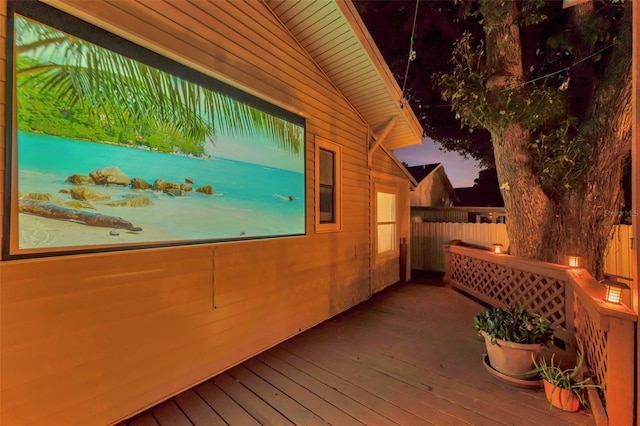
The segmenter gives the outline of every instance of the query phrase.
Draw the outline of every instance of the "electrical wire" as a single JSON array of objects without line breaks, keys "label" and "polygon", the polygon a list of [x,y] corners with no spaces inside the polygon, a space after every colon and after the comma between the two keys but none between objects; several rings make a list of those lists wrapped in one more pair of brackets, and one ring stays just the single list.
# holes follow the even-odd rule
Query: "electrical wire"
[{"label": "electrical wire", "polygon": [[547,74],[524,82],[514,86],[510,86],[502,90],[503,91],[511,90],[519,88],[531,83],[559,74],[564,72],[568,72],[571,68],[597,55],[614,46],[616,44],[614,43],[599,50],[564,68]]},{"label": "electrical wire", "polygon": [[405,97],[405,93],[409,70],[410,64],[415,58],[416,54],[413,48],[414,46],[414,39],[418,12],[419,0],[416,0],[416,5],[414,13],[413,23],[411,36],[410,41],[410,46],[405,73],[402,90],[402,94],[403,100]]}]

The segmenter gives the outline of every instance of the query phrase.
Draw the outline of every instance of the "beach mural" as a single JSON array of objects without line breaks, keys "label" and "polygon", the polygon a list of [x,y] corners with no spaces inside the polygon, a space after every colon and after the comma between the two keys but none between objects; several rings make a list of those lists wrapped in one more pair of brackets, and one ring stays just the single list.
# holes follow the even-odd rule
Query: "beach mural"
[{"label": "beach mural", "polygon": [[185,78],[173,62],[162,70],[148,64],[135,55],[133,59],[52,26],[17,14],[14,18],[14,46],[17,129],[13,148],[17,154],[17,193],[12,194],[12,202],[17,204],[11,254],[82,250],[109,247],[186,243],[298,235],[305,232],[304,120],[299,117],[246,95],[230,96],[222,83],[199,74],[195,80]]}]

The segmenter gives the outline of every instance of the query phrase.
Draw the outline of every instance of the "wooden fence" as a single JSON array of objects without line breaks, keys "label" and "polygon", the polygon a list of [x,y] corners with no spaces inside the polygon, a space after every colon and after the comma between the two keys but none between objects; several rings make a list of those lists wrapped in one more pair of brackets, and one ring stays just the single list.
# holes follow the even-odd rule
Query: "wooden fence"
[{"label": "wooden fence", "polygon": [[568,349],[583,348],[587,364],[593,375],[593,380],[602,388],[602,399],[597,392],[589,392],[592,408],[597,425],[632,425],[634,418],[634,340],[637,315],[624,305],[612,304],[602,301],[604,289],[586,270],[526,259],[463,246],[457,243],[443,246],[446,260],[445,282],[494,306],[518,306],[529,309],[546,317],[554,326],[556,335],[567,343]]},{"label": "wooden fence", "polygon": [[[509,242],[505,224],[484,223],[413,222],[411,232],[411,260],[413,269],[445,272],[445,264],[442,246],[452,240],[460,240],[469,243],[489,247],[494,243],[500,243],[507,249]],[[632,227],[628,225],[619,225],[614,228],[605,261],[605,272],[624,277],[631,277],[631,249]]]}]

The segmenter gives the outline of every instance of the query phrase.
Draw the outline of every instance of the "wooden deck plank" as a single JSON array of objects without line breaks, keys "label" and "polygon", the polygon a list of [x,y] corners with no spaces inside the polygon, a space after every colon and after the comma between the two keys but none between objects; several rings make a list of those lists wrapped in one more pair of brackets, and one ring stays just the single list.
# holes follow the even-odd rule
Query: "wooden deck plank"
[{"label": "wooden deck plank", "polygon": [[[457,327],[451,328],[451,324],[438,323],[437,308],[433,317],[429,318],[429,311],[418,316],[419,319],[407,322],[407,318],[416,318],[416,313],[406,306],[419,304],[419,300],[408,285],[399,290],[380,307],[374,306],[370,309],[354,312],[354,317],[347,323],[331,324],[332,335],[339,335],[342,325],[348,326],[350,345],[345,347],[345,352],[352,353],[352,347],[383,348],[381,352],[390,358],[380,364],[387,367],[396,360],[401,360],[411,365],[421,366],[422,372],[413,372],[427,378],[437,374],[464,386],[463,393],[474,394],[489,407],[499,405],[506,422],[511,413],[521,419],[522,406],[533,412],[529,420],[535,424],[552,424],[559,419],[561,424],[574,423],[581,424],[592,421],[590,414],[586,411],[575,414],[554,410],[550,410],[543,391],[518,388],[508,385],[487,373],[482,363],[482,356],[485,351],[484,343],[470,327],[460,328],[461,317],[451,322]],[[385,347],[377,346],[375,341],[367,338],[373,333],[383,335],[388,343]],[[476,312],[472,310],[467,313],[463,323],[472,324],[472,315]],[[431,291],[430,303],[434,303],[438,291]],[[456,300],[456,305],[462,305],[470,300]],[[444,289],[438,297],[449,297]],[[447,345],[434,345],[433,342],[445,342]],[[492,410],[492,416],[501,414]],[[461,298],[460,294],[454,293],[455,298]],[[466,350],[454,350],[462,346]],[[472,306],[479,311],[480,306]],[[431,368],[435,364],[439,368]]]},{"label": "wooden deck plank", "polygon": [[189,389],[174,398],[176,403],[187,416],[194,426],[211,426],[226,425],[226,422],[216,413],[214,409],[205,402],[193,389]]},{"label": "wooden deck plank", "polygon": [[293,343],[285,345],[285,349],[323,368],[330,370],[351,383],[358,384],[377,396],[390,402],[423,419],[439,424],[454,425],[477,424],[479,420],[486,420],[488,425],[490,419],[479,417],[474,419],[466,413],[450,409],[443,411],[443,406],[447,405],[447,401],[439,399],[434,395],[401,382],[385,374],[366,367],[346,357],[341,357],[331,350],[325,350],[321,353]]},{"label": "wooden deck plank", "polygon": [[[569,413],[550,408],[542,391],[517,388],[490,375],[483,366],[484,343],[472,329],[473,316],[482,309],[477,303],[448,288],[411,284],[395,286],[376,295],[372,299],[285,342],[175,398],[172,411],[181,411],[195,426],[226,423],[231,425],[314,424],[391,426],[396,425],[508,425],[529,426],[594,425],[594,420],[588,411]],[[159,406],[129,421],[127,425],[155,426],[172,424],[172,418],[159,415],[167,406]]]},{"label": "wooden deck plank", "polygon": [[152,415],[151,412],[147,411],[136,417],[127,422],[127,426],[159,426],[159,424]]},{"label": "wooden deck plank", "polygon": [[281,414],[295,424],[300,425],[302,424],[310,426],[328,426],[326,422],[285,393],[250,370],[246,366],[242,365],[234,368],[228,371],[229,375],[246,387]]},{"label": "wooden deck plank", "polygon": [[189,420],[176,404],[174,400],[172,399],[157,406],[152,409],[152,414],[157,421],[162,425],[173,426],[192,426],[192,424]]},{"label": "wooden deck plank", "polygon": [[[396,300],[385,300],[383,309],[370,309],[354,312],[354,317],[347,324],[350,331],[359,330],[349,335],[351,345],[347,346],[345,350],[352,354],[351,346],[360,347],[374,348],[375,341],[366,340],[368,335],[375,334],[383,334],[388,343],[382,351],[393,359],[400,359],[411,364],[423,366],[425,373],[417,373],[427,377],[434,372],[468,386],[464,392],[483,398],[485,403],[497,400],[520,418],[523,406],[531,411],[530,421],[539,424],[551,424],[559,419],[565,424],[576,422],[580,424],[591,421],[590,416],[585,410],[575,415],[557,410],[551,410],[542,390],[532,390],[513,387],[488,374],[482,365],[482,355],[485,350],[484,343],[470,327],[460,327],[461,319],[466,324],[472,324],[473,310],[466,314],[466,319],[459,318],[452,322],[458,326],[452,328],[447,324],[438,323],[437,309],[433,309],[437,314],[430,318],[428,311],[417,318],[427,318],[422,324],[403,323],[397,318],[404,316],[393,310]],[[410,292],[411,287],[405,287],[401,290],[409,297],[401,297],[397,300],[404,304],[415,304],[417,299],[416,294]],[[437,303],[437,297],[451,298],[443,288],[440,295],[437,291],[430,291],[430,303]],[[340,335],[341,324],[331,324],[332,335]],[[402,296],[401,292],[395,292],[393,298]],[[456,301],[456,305],[463,305],[464,300]],[[407,318],[414,318],[417,316],[413,313]],[[445,345],[433,345],[440,341]],[[488,394],[494,397],[487,401]],[[454,297],[461,298],[456,292]],[[455,350],[462,347],[466,350]]]},{"label": "wooden deck plank", "polygon": [[[328,345],[324,345],[325,349],[332,352],[338,356],[347,357],[360,364],[393,378],[398,381],[425,392],[431,393],[445,400],[439,409],[456,411],[461,410],[467,412],[467,420],[473,418],[474,412],[481,419],[489,417],[488,421],[494,421],[498,424],[544,425],[549,423],[522,418],[521,414],[522,408],[505,402],[503,398],[496,398],[495,391],[505,389],[497,385],[492,393],[477,390],[470,385],[446,374],[440,375],[431,372],[399,359],[394,355],[373,351],[369,352],[359,351],[353,348],[366,347],[366,340],[361,340],[354,336],[347,341],[332,343],[330,349],[326,349]],[[481,412],[487,412],[491,414],[486,416]],[[548,414],[540,413],[547,418]]]},{"label": "wooden deck plank", "polygon": [[[324,399],[301,384],[297,381],[294,381],[294,377],[300,378],[302,375],[290,370],[285,374],[273,368],[271,364],[265,364],[263,359],[254,358],[244,363],[244,366],[257,375],[267,381],[292,398],[295,398],[298,402],[311,411],[318,414],[325,421],[330,424],[347,426],[354,425],[362,425],[367,424],[357,420],[349,414],[351,412],[341,410],[331,403]],[[321,383],[315,382],[310,387],[320,387]],[[376,425],[382,425],[379,421]],[[332,390],[334,394],[337,391]]]},{"label": "wooden deck plank", "polygon": [[235,401],[210,381],[197,385],[195,390],[198,395],[212,407],[215,407],[216,412],[223,418],[227,424],[234,425],[260,426],[260,423],[246,411]]},{"label": "wooden deck plank", "polygon": [[214,383],[240,405],[253,417],[262,425],[293,425],[293,423],[257,396],[227,373],[223,373],[214,379]]},{"label": "wooden deck plank", "polygon": [[[460,328],[461,323],[472,324],[472,317],[481,307],[465,298],[455,301],[455,305],[470,302],[465,315],[455,321],[453,330],[448,324],[437,323],[443,319],[435,317],[421,323],[420,318],[425,316],[424,301],[417,297],[422,289],[403,286],[400,291],[395,291],[379,304],[373,303],[365,309],[354,309],[342,317],[327,322],[313,330],[295,338],[280,347],[285,348],[297,341],[311,351],[321,348],[325,355],[340,344],[342,357],[349,358],[413,386],[421,387],[421,382],[426,382],[432,390],[426,390],[445,400],[437,405],[440,409],[468,421],[492,421],[497,423],[540,424],[558,424],[583,423],[591,420],[585,411],[575,416],[555,410],[550,410],[542,391],[524,390],[507,386],[486,372],[481,361],[484,344],[469,327]],[[434,297],[463,298],[447,289],[436,289],[430,293],[429,303],[434,304]],[[372,367],[357,357],[370,358],[376,351],[380,354]],[[532,415],[522,419],[522,406],[532,411]],[[392,368],[408,370],[399,375]],[[421,365],[421,370],[410,366]],[[414,377],[420,377],[420,382],[415,382]],[[485,412],[477,417],[478,410]],[[446,362],[450,357],[456,362]],[[434,346],[435,342],[447,343]],[[464,352],[455,349],[465,347]],[[403,366],[398,358],[408,365]],[[357,348],[367,348],[361,352]],[[419,316],[417,311],[423,311]]]},{"label": "wooden deck plank", "polygon": [[[308,383],[310,387],[322,397],[364,423],[370,425],[384,425],[403,424],[421,426],[434,425],[377,396],[358,386],[346,381],[338,376],[278,347],[276,347],[257,357],[261,360],[299,382]],[[308,376],[309,380],[299,377]],[[296,369],[301,374],[295,374]]]}]

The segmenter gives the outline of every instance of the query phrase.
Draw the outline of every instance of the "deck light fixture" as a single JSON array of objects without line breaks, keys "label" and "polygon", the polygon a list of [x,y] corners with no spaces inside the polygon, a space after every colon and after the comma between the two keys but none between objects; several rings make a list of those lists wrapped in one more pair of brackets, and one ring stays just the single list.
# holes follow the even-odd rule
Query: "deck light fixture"
[{"label": "deck light fixture", "polygon": [[562,263],[569,266],[570,267],[576,268],[584,266],[583,265],[583,261],[581,257],[576,255],[565,255]]},{"label": "deck light fixture", "polygon": [[492,246],[492,251],[497,254],[502,254],[503,252],[503,245],[499,243],[493,243]]},{"label": "deck light fixture", "polygon": [[620,304],[621,295],[623,290],[627,290],[631,288],[623,283],[610,279],[606,279],[601,282],[605,285],[606,289],[605,300],[611,303]]}]

